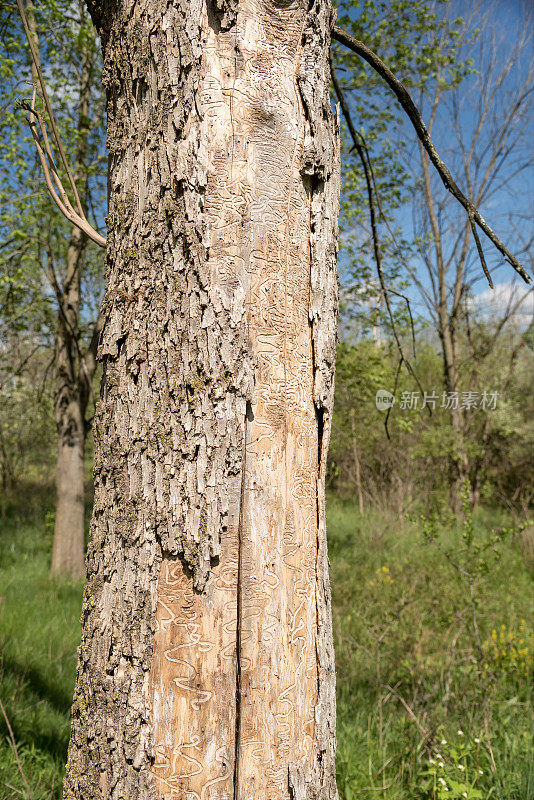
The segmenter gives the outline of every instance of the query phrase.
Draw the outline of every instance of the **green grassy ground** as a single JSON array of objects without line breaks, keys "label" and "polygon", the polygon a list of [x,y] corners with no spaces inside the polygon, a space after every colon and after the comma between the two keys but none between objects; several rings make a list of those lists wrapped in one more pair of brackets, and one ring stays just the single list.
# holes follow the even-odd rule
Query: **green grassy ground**
[{"label": "green grassy ground", "polygon": [[[69,718],[76,664],[76,650],[80,635],[81,583],[49,580],[52,528],[45,509],[53,504],[53,490],[46,496],[29,498],[25,504],[8,510],[5,518],[0,520],[0,696],[15,736],[18,752],[34,800],[61,797],[61,784],[70,725]],[[0,717],[0,799],[28,797],[9,739],[4,719]]]},{"label": "green grassy ground", "polygon": [[[534,731],[532,713],[534,569],[523,559],[519,535],[510,533],[495,543],[490,535],[493,526],[503,523],[496,514],[479,513],[468,548],[465,528],[438,524],[437,541],[428,544],[421,521],[410,523],[371,513],[362,518],[353,505],[329,499],[329,526],[338,681],[338,773],[342,799],[382,797],[392,800],[417,800],[424,798],[492,798],[500,800],[532,800],[534,796]],[[452,564],[475,573],[474,599],[478,641],[473,625],[473,608],[468,580]]]},{"label": "green grassy ground", "polygon": [[[452,524],[410,522],[371,512],[361,517],[354,505],[330,497],[328,509],[338,680],[339,789],[342,800],[383,797],[389,800],[417,800],[467,797],[497,800],[534,800],[534,744],[532,710],[534,569],[522,556],[518,533],[487,543],[489,530],[502,522],[497,514],[479,513],[472,533]],[[69,729],[69,708],[74,678],[81,596],[81,585],[48,580],[51,528],[45,512],[53,497],[49,493],[5,510],[0,523],[0,696],[13,729],[19,755],[34,800],[59,798]],[[0,720],[0,798],[28,798],[4,722]],[[468,580],[451,562],[475,575],[474,589],[476,632]],[[437,538],[431,544],[424,538],[424,527]]]}]

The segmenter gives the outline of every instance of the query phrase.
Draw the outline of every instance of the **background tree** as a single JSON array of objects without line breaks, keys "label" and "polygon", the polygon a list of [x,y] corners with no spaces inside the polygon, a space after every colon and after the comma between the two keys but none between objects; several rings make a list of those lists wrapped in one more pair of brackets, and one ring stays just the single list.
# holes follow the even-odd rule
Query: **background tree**
[{"label": "background tree", "polygon": [[[380,153],[373,153],[373,138],[361,124],[371,121],[361,103],[352,103],[352,92],[366,93],[366,75],[356,72],[353,57],[337,52],[335,61],[344,66],[335,91],[343,93],[345,118],[348,114],[358,128],[352,156],[356,163],[348,161],[343,221],[360,243],[357,258],[351,245],[341,262],[354,276],[344,289],[350,315],[364,321],[370,317],[364,303],[366,292],[379,300],[369,322],[376,340],[376,330],[387,331],[396,318],[399,331],[408,330],[407,295],[415,307],[414,289],[426,304],[425,317],[430,316],[441,337],[445,381],[443,389],[456,399],[450,406],[452,433],[444,439],[449,449],[450,498],[457,512],[461,487],[468,478],[473,484],[473,502],[478,498],[491,415],[481,414],[473,428],[474,419],[465,419],[459,387],[459,338],[472,343],[465,362],[473,368],[462,372],[471,393],[478,384],[478,365],[490,342],[494,342],[521,301],[519,294],[509,306],[491,335],[483,341],[480,328],[477,353],[473,335],[467,336],[476,321],[463,319],[460,307],[481,272],[472,269],[478,262],[478,248],[471,238],[471,223],[441,185],[431,188],[428,155],[420,143],[416,149],[424,160],[427,181],[423,181],[424,197],[432,202],[439,198],[440,211],[429,216],[435,225],[427,235],[406,225],[401,192],[396,203],[382,203],[379,196],[389,188]],[[387,62],[401,71],[415,63],[404,80],[421,94],[421,113],[428,118],[431,133],[437,112],[444,131],[452,123],[464,149],[464,162],[455,159],[447,140],[443,142],[444,152],[449,152],[455,175],[465,174],[464,183],[472,194],[474,181],[480,191],[470,195],[478,206],[490,191],[510,188],[529,164],[523,149],[529,120],[525,102],[529,95],[531,80],[527,65],[526,81],[509,100],[509,112],[498,118],[499,91],[510,92],[514,79],[509,75],[528,41],[528,32],[518,39],[507,63],[500,63],[490,34],[484,38],[493,63],[487,63],[475,44],[479,31],[472,20],[487,24],[490,17],[495,21],[495,11],[486,11],[483,18],[474,6],[467,21],[448,12],[438,17],[435,6],[419,3],[407,12],[399,2],[389,24],[383,17],[374,34],[389,49]],[[354,188],[366,184],[359,151],[360,141],[367,154],[375,205],[373,235],[349,222],[354,219],[353,202],[359,198]],[[413,132],[402,130],[402,126],[388,110],[382,113],[392,128],[405,135],[399,146],[404,166],[400,173],[406,198],[409,189],[415,219],[419,214],[419,199],[412,153]],[[428,265],[432,260],[430,244],[440,227],[440,238],[435,247],[441,265],[441,277],[420,271],[420,258]],[[471,91],[479,98],[478,119],[459,111],[459,98],[465,103]],[[361,14],[348,16],[344,21],[358,36],[365,27],[368,3]],[[407,354],[413,359],[409,337],[395,337],[402,363],[410,369]],[[370,280],[369,248],[374,240],[374,255],[379,267],[377,279]],[[447,266],[442,252],[458,248],[457,275],[451,275],[452,254],[447,251]],[[437,110],[448,103],[455,110],[452,122]],[[474,55],[480,68],[480,79],[470,78]],[[462,135],[473,137],[471,149],[465,147],[460,131],[462,123],[466,129]],[[394,229],[397,220],[404,219],[404,236]],[[369,264],[363,274],[360,267],[361,258]],[[513,346],[511,364],[517,362],[517,352]],[[472,173],[473,160],[477,163],[476,178]],[[398,277],[402,270],[407,277],[401,282]],[[459,225],[463,236],[454,237]],[[511,128],[515,136],[506,141]],[[416,379],[415,389],[423,389]],[[451,375],[456,387],[450,388]],[[487,89],[480,93],[482,81]],[[371,167],[376,157],[378,168]],[[481,422],[486,434],[477,426]],[[397,207],[397,218],[391,217]]]},{"label": "background tree", "polygon": [[[406,253],[410,247],[410,231],[399,219],[399,213],[413,197],[414,187],[412,165],[406,166],[404,155],[406,141],[413,143],[413,130],[407,130],[403,111],[380,76],[356,54],[337,42],[332,50],[339,86],[371,168],[376,220],[379,230],[379,248],[383,278],[386,285],[401,292],[407,284]],[[340,6],[338,13],[339,25],[377,52],[404,84],[417,93],[430,84],[438,68],[446,79],[442,83],[443,90],[461,82],[470,69],[470,63],[460,51],[459,42],[465,27],[463,18],[448,18],[443,12],[449,0],[407,2],[403,0],[372,0],[355,9],[349,4]],[[343,189],[340,220],[341,236],[340,266],[342,323],[348,331],[350,318],[364,331],[370,327],[377,331],[390,323],[376,266],[366,178],[359,151],[355,146],[342,115],[344,130],[342,168]],[[392,294],[389,301],[400,324],[408,319],[405,300]]]},{"label": "background tree", "polygon": [[[40,93],[37,71],[43,54],[43,63],[74,172],[83,206],[99,216],[104,164],[102,157],[102,122],[103,106],[99,91],[100,74],[94,33],[82,2],[75,6],[45,2],[36,8],[29,2],[26,7],[33,44],[39,59],[36,66],[20,45],[20,31],[11,15],[4,28],[5,115],[2,123],[1,168],[4,174],[2,190],[3,211],[1,219],[2,284],[4,291],[4,323],[7,334],[25,335],[36,344],[35,353],[53,350],[54,410],[58,435],[56,489],[57,493],[52,571],[78,578],[84,574],[84,450],[88,426],[87,415],[96,363],[96,347],[100,323],[98,312],[101,277],[100,257],[87,244],[87,237],[75,226],[68,235],[66,222],[49,200],[31,138],[22,134],[25,122],[21,111],[14,108],[14,99],[21,94],[21,84],[29,78]],[[36,115],[29,112],[30,119],[35,123]]]},{"label": "background tree", "polygon": [[[519,74],[517,63],[527,59],[531,44],[531,27],[523,22],[513,37],[503,33],[500,24],[487,9],[483,16],[477,14],[476,31],[472,21],[459,41],[476,60],[477,71],[460,86],[456,85],[447,93],[447,84],[440,69],[422,94],[421,109],[427,111],[430,133],[436,122],[444,130],[454,130],[456,142],[448,142],[449,157],[457,175],[461,175],[470,197],[477,206],[490,208],[497,191],[513,198],[530,163],[528,99],[532,92],[534,75],[532,64]],[[480,428],[471,432],[473,441],[478,441],[477,453],[470,451],[467,419],[461,404],[462,390],[472,391],[478,384],[481,364],[488,356],[509,319],[514,316],[529,290],[517,286],[490,329],[484,332],[484,324],[474,333],[475,315],[469,316],[469,304],[480,279],[479,259],[469,220],[459,221],[456,206],[434,185],[426,153],[420,148],[424,205],[415,211],[418,255],[425,267],[426,276],[410,271],[441,341],[445,391],[461,400],[452,403],[450,411],[453,438],[449,465],[452,505],[457,512],[461,486],[469,479],[476,499],[480,490],[481,470],[485,460],[485,446],[491,419],[486,415]],[[522,210],[504,202],[500,216],[502,229],[514,230],[524,215]],[[502,267],[502,261],[489,252],[486,260],[492,272]],[[505,371],[500,382],[490,387],[495,391],[506,389],[510,378]],[[518,358],[514,343],[511,348],[510,369]],[[480,27],[487,28],[480,37]],[[520,347],[524,341],[519,332]]]}]

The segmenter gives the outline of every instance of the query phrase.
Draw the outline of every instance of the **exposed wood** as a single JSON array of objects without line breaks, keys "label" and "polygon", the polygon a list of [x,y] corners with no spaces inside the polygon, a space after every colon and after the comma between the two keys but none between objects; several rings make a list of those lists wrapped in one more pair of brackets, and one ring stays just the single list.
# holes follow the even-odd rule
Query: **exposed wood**
[{"label": "exposed wood", "polygon": [[339,184],[338,124],[330,108],[328,54],[333,13],[329,1],[276,3],[255,0],[206,6],[204,0],[168,3],[159,0],[90,5],[104,42],[110,161],[106,319],[100,352],[105,368],[104,388],[95,419],[95,502],[65,797],[191,800],[335,800],[335,688],[324,505],[324,481],[333,394],[337,302],[336,249]]}]

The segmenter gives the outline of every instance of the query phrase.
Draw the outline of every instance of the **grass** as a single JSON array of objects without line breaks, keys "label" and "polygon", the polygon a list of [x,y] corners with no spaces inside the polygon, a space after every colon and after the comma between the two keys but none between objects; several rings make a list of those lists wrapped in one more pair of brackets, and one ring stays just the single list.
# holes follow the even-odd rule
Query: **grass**
[{"label": "grass", "polygon": [[[329,498],[329,527],[338,681],[338,773],[341,799],[382,797],[392,800],[439,798],[440,777],[449,788],[442,796],[494,798],[498,800],[532,800],[534,796],[534,731],[532,721],[533,630],[533,572],[522,556],[517,535],[510,534],[486,552],[484,567],[477,563],[484,558],[483,550],[475,554],[475,567],[480,567],[475,590],[475,615],[483,650],[480,655],[472,622],[472,605],[468,583],[437,546],[459,566],[466,567],[464,528],[451,524],[438,528],[438,541],[428,543],[420,520],[412,523],[371,512],[362,517],[353,504]],[[472,549],[485,540],[492,526],[504,523],[497,513],[481,512],[475,520]],[[467,784],[454,794],[453,784]]]},{"label": "grass", "polygon": [[[46,513],[53,501],[53,492],[48,492],[21,508],[9,509],[0,524],[0,696],[12,727],[21,761],[35,800],[61,798],[61,784],[70,725],[69,719],[76,664],[76,650],[80,635],[81,583],[50,580],[49,575],[52,529]],[[2,738],[0,745],[0,799],[27,797],[23,779],[18,769],[14,751],[9,741],[4,720],[0,719]]]},{"label": "grass", "polygon": [[[532,714],[534,568],[522,557],[518,536],[511,533],[475,556],[488,562],[476,574],[476,614],[482,652],[478,647],[472,624],[472,608],[468,584],[437,547],[465,566],[465,531],[452,523],[436,523],[434,543],[425,539],[422,520],[411,522],[371,511],[361,516],[354,504],[330,497],[328,510],[338,681],[338,772],[340,799],[434,800],[462,797],[498,800],[534,800],[534,743]],[[13,729],[17,748],[34,800],[59,800],[69,731],[69,708],[74,680],[82,585],[49,580],[52,493],[44,491],[43,496],[34,495],[33,501],[4,506],[0,526],[0,695]],[[28,798],[4,722],[0,720],[0,799]],[[483,511],[476,516],[471,549],[484,542],[491,527],[506,522],[498,512]]]}]

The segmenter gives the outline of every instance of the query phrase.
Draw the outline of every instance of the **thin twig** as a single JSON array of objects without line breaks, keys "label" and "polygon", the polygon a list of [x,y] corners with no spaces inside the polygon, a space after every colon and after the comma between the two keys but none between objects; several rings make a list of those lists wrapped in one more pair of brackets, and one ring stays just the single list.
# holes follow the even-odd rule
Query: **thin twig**
[{"label": "thin twig", "polygon": [[[401,249],[394,232],[391,227],[389,221],[382,208],[380,197],[372,163],[364,136],[358,131],[358,136],[365,151],[374,190],[374,193],[379,212],[385,224],[393,242],[404,265],[408,267],[406,259],[402,256]],[[414,325],[410,302],[407,296],[389,288],[389,291],[405,300],[410,320],[410,324],[412,335],[412,347],[415,360],[416,357],[415,336]]]},{"label": "thin twig", "polygon": [[6,782],[4,782],[4,784],[5,786],[23,797],[24,797],[24,794],[21,790],[14,787],[10,784]]},{"label": "thin twig", "polygon": [[21,764],[15,739],[12,728],[1,699],[0,700],[0,709],[2,712],[8,731],[11,742],[18,767],[22,778],[26,787],[30,800],[33,800],[32,793]]},{"label": "thin twig", "polygon": [[428,740],[432,734],[425,729],[418,719],[416,715],[409,705],[400,693],[394,688],[389,685],[385,686],[389,692],[396,697],[403,706],[410,717],[417,727],[419,731],[424,738],[424,740]]},{"label": "thin twig", "polygon": [[401,772],[401,767],[393,779],[389,784],[381,786],[375,787],[363,787],[365,788],[355,790],[355,794],[360,794],[364,792],[368,792],[375,791],[382,792],[392,787],[396,782]]},{"label": "thin twig", "polygon": [[483,251],[475,223],[474,222],[473,217],[470,213],[469,217],[469,221],[472,232],[477,249],[482,268],[489,284],[490,288],[493,289],[494,287],[485,259]]},{"label": "thin twig", "polygon": [[485,234],[526,283],[530,283],[530,277],[521,265],[505,246],[487,223],[471,200],[466,197],[459,188],[448,169],[438,154],[420,114],[405,86],[400,82],[379,56],[362,42],[335,25],[332,34],[333,39],[344,45],[366,61],[386,82],[393,91],[411,122],[421,142],[440,177],[445,187],[465,209],[467,213]]}]

